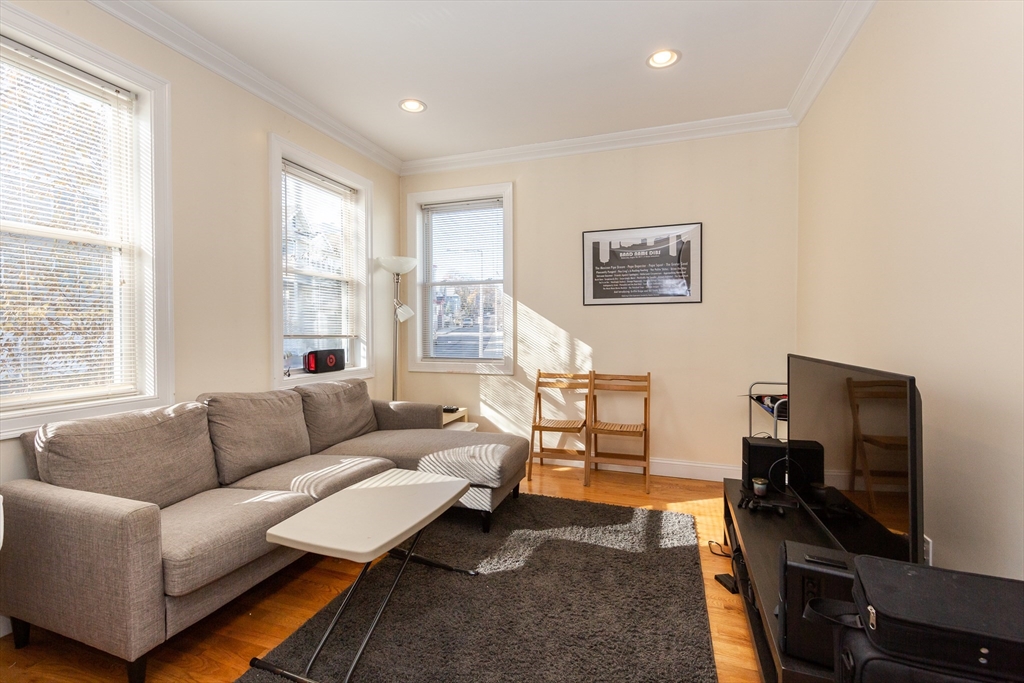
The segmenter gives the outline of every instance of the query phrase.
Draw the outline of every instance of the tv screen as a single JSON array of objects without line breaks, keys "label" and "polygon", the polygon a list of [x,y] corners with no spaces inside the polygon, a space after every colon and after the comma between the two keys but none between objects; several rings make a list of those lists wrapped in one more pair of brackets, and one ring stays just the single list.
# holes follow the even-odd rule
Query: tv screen
[{"label": "tv screen", "polygon": [[790,354],[788,358],[789,441],[806,440],[820,443],[824,452],[825,486],[812,486],[802,481],[800,472],[791,460],[788,468],[790,485],[795,489],[805,509],[809,510],[838,544],[850,553],[874,555],[912,562],[922,562],[923,528],[921,421],[921,402],[914,377]]}]

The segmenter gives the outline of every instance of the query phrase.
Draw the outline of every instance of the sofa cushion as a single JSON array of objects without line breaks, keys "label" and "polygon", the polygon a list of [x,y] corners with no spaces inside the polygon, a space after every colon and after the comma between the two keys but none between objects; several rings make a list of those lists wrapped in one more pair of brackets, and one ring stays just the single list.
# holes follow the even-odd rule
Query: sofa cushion
[{"label": "sofa cushion", "polygon": [[307,495],[288,491],[259,491],[231,488],[220,488],[198,494],[161,511],[161,537],[165,594],[175,596],[185,595],[221,577],[279,547],[266,541],[266,532],[271,527],[313,503],[313,499]]},{"label": "sofa cushion", "polygon": [[38,431],[38,429],[22,433],[19,438],[23,452],[28,475],[32,479],[38,480],[39,476],[36,451],[35,442]]},{"label": "sofa cushion", "polygon": [[295,392],[301,395],[304,418],[309,436],[311,453],[317,453],[335,444],[376,430],[377,422],[366,384],[362,379],[349,382],[323,382],[295,387]]},{"label": "sofa cushion", "polygon": [[226,485],[255,472],[310,454],[308,436],[303,415],[302,397],[294,391],[279,390],[265,392],[204,394],[196,399],[208,406],[209,429],[214,448],[220,483]]},{"label": "sofa cushion", "polygon": [[217,486],[217,474],[207,421],[207,408],[201,404],[192,402],[159,408],[43,425],[37,432],[34,445],[39,477],[44,482],[63,487],[153,503],[162,508]]},{"label": "sofa cushion", "polygon": [[395,467],[393,462],[384,458],[319,455],[309,455],[245,477],[233,483],[230,487],[265,490],[285,490],[303,493],[319,500],[379,473]]},{"label": "sofa cushion", "polygon": [[322,454],[384,457],[394,462],[399,468],[436,473],[468,479],[474,485],[496,488],[505,483],[521,469],[528,457],[529,443],[525,438],[506,434],[462,432],[440,429],[406,429],[374,432],[343,442],[325,450]]}]

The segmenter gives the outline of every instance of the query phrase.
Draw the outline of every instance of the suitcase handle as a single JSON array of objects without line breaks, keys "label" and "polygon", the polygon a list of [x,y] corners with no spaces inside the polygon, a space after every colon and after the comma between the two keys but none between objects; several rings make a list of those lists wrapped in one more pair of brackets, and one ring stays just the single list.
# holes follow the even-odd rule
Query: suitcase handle
[{"label": "suitcase handle", "polygon": [[802,617],[817,624],[830,625],[838,625],[851,628],[864,629],[857,607],[854,603],[827,598],[812,598],[806,605]]}]

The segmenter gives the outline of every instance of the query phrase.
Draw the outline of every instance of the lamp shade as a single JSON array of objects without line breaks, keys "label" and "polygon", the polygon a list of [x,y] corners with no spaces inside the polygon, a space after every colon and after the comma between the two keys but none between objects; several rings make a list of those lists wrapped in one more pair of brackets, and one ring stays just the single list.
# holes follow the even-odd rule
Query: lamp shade
[{"label": "lamp shade", "polygon": [[415,268],[417,264],[416,258],[404,256],[381,256],[376,258],[376,262],[383,268],[388,271],[395,274],[404,274],[409,272]]},{"label": "lamp shade", "polygon": [[403,323],[415,316],[414,310],[409,305],[402,304],[397,306],[395,312],[396,317],[399,322]]}]

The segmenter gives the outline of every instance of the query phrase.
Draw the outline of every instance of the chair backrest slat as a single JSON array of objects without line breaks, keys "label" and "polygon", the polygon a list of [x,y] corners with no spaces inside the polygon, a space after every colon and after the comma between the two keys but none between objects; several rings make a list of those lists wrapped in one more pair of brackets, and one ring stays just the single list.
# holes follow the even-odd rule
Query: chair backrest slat
[{"label": "chair backrest slat", "polygon": [[589,390],[589,373],[550,373],[542,371],[538,373],[536,389],[558,389]]},{"label": "chair backrest slat", "polygon": [[617,391],[650,393],[650,374],[642,375],[625,375],[598,373],[591,372],[591,391]]},{"label": "chair backrest slat", "polygon": [[593,386],[594,390],[609,391],[645,392],[647,392],[648,389],[646,385],[628,385],[609,383],[595,382]]}]

